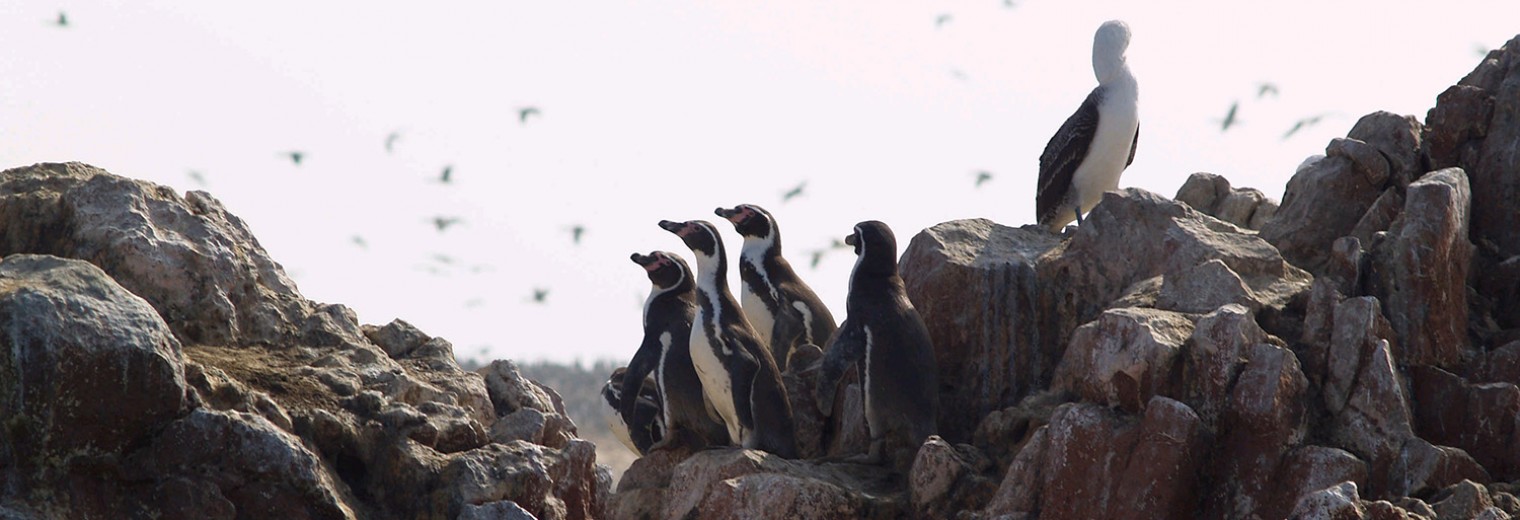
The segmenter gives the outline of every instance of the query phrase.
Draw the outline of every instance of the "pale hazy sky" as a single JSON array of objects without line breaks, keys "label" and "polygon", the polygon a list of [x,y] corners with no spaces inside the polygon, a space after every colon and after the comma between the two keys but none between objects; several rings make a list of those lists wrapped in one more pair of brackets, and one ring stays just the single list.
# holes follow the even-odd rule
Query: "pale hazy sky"
[{"label": "pale hazy sky", "polygon": [[[984,216],[1014,226],[1032,222],[1037,157],[1050,136],[1095,84],[1090,60],[1093,31],[1106,19],[1125,19],[1134,31],[1128,59],[1140,83],[1142,132],[1137,158],[1120,183],[1172,196],[1189,173],[1209,170],[1278,198],[1294,167],[1368,112],[1380,109],[1423,117],[1439,93],[1474,67],[1480,54],[1520,33],[1520,9],[1512,0],[1483,2],[1291,1],[1244,3],[1020,0],[1011,8],[996,0],[935,2],[807,1],[532,2],[82,1],[0,1],[0,168],[71,159],[184,190],[206,189],[246,221],[310,299],[349,305],[369,324],[399,317],[453,342],[460,357],[568,360],[630,357],[640,340],[640,306],[649,284],[628,254],[663,249],[691,256],[677,239],[654,225],[659,219],[716,219],[713,207],[756,202],[778,215],[788,256],[841,319],[852,254],[836,249],[813,271],[808,256],[864,219],[881,219],[893,227],[903,248],[920,229],[947,220]],[[1321,114],[1322,122],[1283,139],[1296,120]],[[1218,123],[1239,100],[1238,125],[1222,133]],[[464,221],[440,234],[430,221],[436,215]],[[780,194],[805,181],[805,194],[783,205]],[[517,109],[538,106],[542,115],[519,125]],[[1279,96],[1256,97],[1261,82],[1276,84]],[[978,169],[996,176],[979,190],[972,186]],[[453,165],[453,184],[434,181],[444,166]],[[581,245],[571,243],[570,226],[587,228]],[[299,168],[284,154],[292,149],[307,153]],[[549,290],[545,304],[530,302],[537,286]],[[391,132],[401,133],[393,154],[383,148]]]}]

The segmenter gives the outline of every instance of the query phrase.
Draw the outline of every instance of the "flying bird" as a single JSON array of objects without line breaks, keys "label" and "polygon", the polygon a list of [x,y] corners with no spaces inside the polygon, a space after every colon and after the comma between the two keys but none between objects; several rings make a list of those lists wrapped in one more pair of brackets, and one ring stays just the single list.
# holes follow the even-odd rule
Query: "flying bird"
[{"label": "flying bird", "polygon": [[460,223],[461,219],[457,217],[435,216],[430,220],[440,233],[445,231],[452,226]]},{"label": "flying bird", "polygon": [[298,151],[291,151],[286,153],[288,156],[296,166],[300,166],[303,160],[304,156],[304,152]]},{"label": "flying bird", "polygon": [[397,131],[393,131],[385,138],[385,149],[387,153],[393,153],[395,145],[400,140],[401,134]]},{"label": "flying bird", "polygon": [[579,223],[568,228],[571,234],[572,240],[574,244],[579,245],[585,232],[585,227]]},{"label": "flying bird", "polygon": [[368,243],[362,236],[358,235],[353,235],[351,238],[351,242],[356,246],[362,249],[368,249]]},{"label": "flying bird", "polygon": [[55,25],[62,28],[69,26],[69,22],[66,13],[62,11],[60,11],[56,20]]},{"label": "flying bird", "polygon": [[948,13],[945,13],[938,16],[935,21],[936,28],[940,28],[953,19],[952,15]]},{"label": "flying bird", "polygon": [[1284,141],[1299,132],[1299,131],[1315,125],[1321,121],[1325,114],[1319,114],[1300,119],[1281,137]]},{"label": "flying bird", "polygon": [[788,201],[803,194],[807,182],[804,181],[793,188],[783,193],[782,198],[783,203]]},{"label": "flying bird", "polygon": [[1227,131],[1236,124],[1239,102],[1235,101],[1231,106],[1225,117],[1221,122],[1221,132]]},{"label": "flying bird", "polygon": [[1269,94],[1276,98],[1279,94],[1278,88],[1275,84],[1268,82],[1263,82],[1258,84],[1258,93],[1257,98],[1259,99],[1264,97]]},{"label": "flying bird", "polygon": [[992,173],[984,170],[979,171],[975,172],[975,187],[980,188],[984,183],[990,181],[994,175]]},{"label": "flying bird", "polygon": [[550,289],[534,287],[531,298],[531,302],[539,304],[545,304]]},{"label": "flying bird", "polygon": [[447,254],[436,253],[432,256],[432,260],[440,264],[451,265],[455,263],[455,259]]},{"label": "flying bird", "polygon": [[519,108],[518,112],[520,124],[526,124],[528,120],[531,116],[542,116],[540,111],[537,107],[530,106]]},{"label": "flying bird", "polygon": [[206,186],[206,180],[204,176],[200,171],[194,170],[190,170],[187,174],[197,185],[202,186]]},{"label": "flying bird", "polygon": [[443,168],[438,181],[441,183],[447,184],[451,183],[452,165],[447,165]]}]

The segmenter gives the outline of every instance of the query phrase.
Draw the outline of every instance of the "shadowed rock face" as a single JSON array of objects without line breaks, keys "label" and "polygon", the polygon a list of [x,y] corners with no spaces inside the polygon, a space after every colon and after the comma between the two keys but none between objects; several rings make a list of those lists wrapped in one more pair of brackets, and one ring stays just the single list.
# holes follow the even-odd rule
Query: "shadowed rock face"
[{"label": "shadowed rock face", "polygon": [[[1520,47],[1519,37],[1438,98],[1427,119],[1371,113],[1291,179],[1281,207],[1217,176],[1196,175],[1171,199],[1133,188],[1108,193],[1080,227],[1063,235],[980,220],[949,221],[918,233],[904,252],[900,273],[934,340],[942,405],[936,428],[906,472],[836,460],[790,460],[739,448],[657,450],[630,466],[615,495],[554,391],[524,378],[508,360],[468,373],[454,365],[451,346],[402,322],[361,326],[346,308],[304,300],[239,222],[205,193],[178,194],[79,164],[33,166],[0,173],[0,412],[0,517],[586,518],[1505,518],[1520,514],[1520,386]],[[860,418],[826,420],[820,415],[807,422],[808,453],[858,454]],[[788,373],[788,386],[816,385],[816,359],[805,358]],[[795,408],[818,412],[802,391]],[[833,407],[853,406],[847,388]]]},{"label": "shadowed rock face", "polygon": [[523,378],[509,361],[499,361],[475,373],[460,370],[447,340],[430,337],[400,320],[384,326],[360,325],[348,308],[305,300],[238,219],[205,193],[176,194],[163,187],[114,176],[85,164],[41,164],[0,172],[0,399],[5,431],[0,437],[0,516],[27,518],[448,518],[525,513],[541,518],[592,518],[604,516],[610,484],[606,469],[596,466],[594,447],[579,439],[554,391]]}]

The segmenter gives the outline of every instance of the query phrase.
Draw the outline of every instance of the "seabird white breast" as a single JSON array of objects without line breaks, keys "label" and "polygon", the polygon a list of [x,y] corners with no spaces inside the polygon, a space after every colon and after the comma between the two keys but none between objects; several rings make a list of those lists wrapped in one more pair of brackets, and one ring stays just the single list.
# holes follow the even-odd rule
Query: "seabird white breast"
[{"label": "seabird white breast", "polygon": [[1094,36],[1093,67],[1099,83],[1051,139],[1041,155],[1037,196],[1037,220],[1042,225],[1056,232],[1073,220],[1081,224],[1081,215],[1096,205],[1105,191],[1116,189],[1121,174],[1133,160],[1138,141],[1138,88],[1124,55],[1130,40],[1130,30],[1124,22],[1116,20],[1104,23]]}]

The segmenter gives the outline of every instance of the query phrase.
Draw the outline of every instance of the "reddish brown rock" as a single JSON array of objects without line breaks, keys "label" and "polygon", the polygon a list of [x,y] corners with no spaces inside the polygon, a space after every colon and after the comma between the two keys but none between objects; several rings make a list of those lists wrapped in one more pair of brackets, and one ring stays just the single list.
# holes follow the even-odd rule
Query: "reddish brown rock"
[{"label": "reddish brown rock", "polygon": [[1219,309],[1199,319],[1185,351],[1186,401],[1212,429],[1216,425],[1220,414],[1227,405],[1226,401],[1251,347],[1268,341],[1268,336],[1256,323],[1251,313],[1245,307],[1231,305]]},{"label": "reddish brown rock", "polygon": [[1319,490],[1332,487],[1342,482],[1351,482],[1360,488],[1364,486],[1369,476],[1367,464],[1350,452],[1330,447],[1308,445],[1295,448],[1286,455],[1275,476],[1276,491],[1271,501],[1277,504],[1296,504],[1300,498]]},{"label": "reddish brown rock", "polygon": [[1287,452],[1303,440],[1305,433],[1305,395],[1308,385],[1292,353],[1283,348],[1267,344],[1254,344],[1245,351],[1245,366],[1229,394],[1228,407],[1220,418],[1220,436],[1214,453],[1220,462],[1213,470],[1218,487],[1205,500],[1203,516],[1213,518],[1282,518],[1290,512],[1291,505],[1272,501],[1279,483],[1272,479]]},{"label": "reddish brown rock", "polygon": [[1277,204],[1260,191],[1253,188],[1232,188],[1228,179],[1215,174],[1199,172],[1189,176],[1174,198],[1178,201],[1186,203],[1195,209],[1205,214],[1246,229],[1258,229],[1277,211]]},{"label": "reddish brown rock", "polygon": [[1402,448],[1399,456],[1387,473],[1392,484],[1390,493],[1396,496],[1426,495],[1463,480],[1473,480],[1479,482],[1490,482],[1489,474],[1463,450],[1446,446],[1436,446],[1420,438],[1411,438]]},{"label": "reddish brown rock", "polygon": [[1352,482],[1344,482],[1335,486],[1329,487],[1306,495],[1298,501],[1293,509],[1291,517],[1296,520],[1359,520],[1365,518],[1365,510],[1361,503],[1356,484]]},{"label": "reddish brown rock", "polygon": [[886,470],[878,467],[849,464],[818,464],[786,460],[764,452],[738,449],[715,449],[697,453],[676,467],[672,475],[663,514],[663,518],[756,518],[769,517],[792,518],[893,518],[904,515],[902,497],[893,495]]},{"label": "reddish brown rock", "polygon": [[1124,308],[1106,311],[1096,320],[1077,329],[1051,384],[1054,390],[1074,393],[1087,400],[1136,411],[1160,391],[1168,391],[1182,345],[1193,331],[1193,323],[1181,314],[1151,309]]},{"label": "reddish brown rock", "polygon": [[1395,354],[1400,364],[1427,364],[1450,367],[1462,362],[1467,344],[1468,305],[1466,283],[1473,248],[1467,240],[1470,193],[1466,175],[1459,169],[1452,168],[1430,173],[1409,185],[1403,213],[1385,240],[1372,249],[1376,283],[1374,291],[1385,304],[1384,309],[1398,337]]},{"label": "reddish brown rock", "polygon": [[1052,367],[1058,362],[1064,343],[1045,342],[1031,317],[1042,313],[1037,295],[1036,259],[1056,245],[1058,237],[1035,226],[1011,228],[983,219],[946,222],[927,229],[915,236],[903,253],[900,269],[910,299],[925,321],[934,344],[941,388],[939,434],[951,442],[967,442],[982,415],[1015,404],[1024,396],[1048,385]]},{"label": "reddish brown rock", "polygon": [[1463,378],[1434,367],[1416,366],[1409,369],[1414,398],[1415,430],[1421,437],[1437,444],[1452,446],[1464,450],[1496,479],[1508,481],[1520,477],[1520,432],[1516,424],[1520,419],[1520,389],[1511,383],[1470,384]]}]

